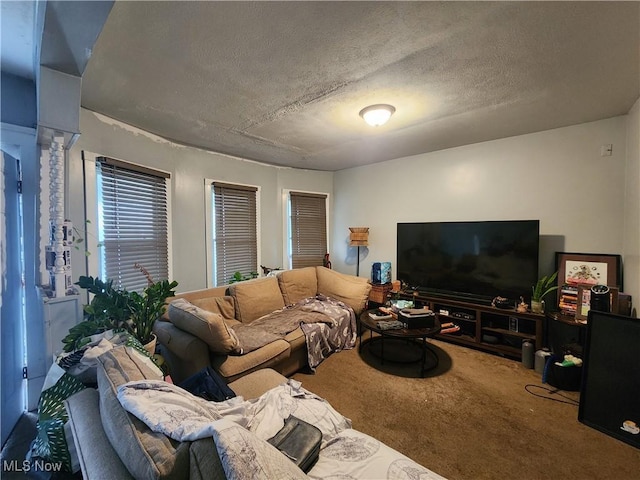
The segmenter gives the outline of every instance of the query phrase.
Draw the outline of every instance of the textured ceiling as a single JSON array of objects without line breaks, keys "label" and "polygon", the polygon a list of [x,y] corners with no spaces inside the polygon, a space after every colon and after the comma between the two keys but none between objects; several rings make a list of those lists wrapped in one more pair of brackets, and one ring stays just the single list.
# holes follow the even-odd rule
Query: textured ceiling
[{"label": "textured ceiling", "polygon": [[[137,2],[117,1],[93,50],[82,81],[82,106],[176,142],[276,165],[331,171],[431,151],[606,118],[627,113],[640,94],[640,4],[635,2]],[[368,127],[357,114],[365,105],[389,102],[397,111],[385,127]]]}]

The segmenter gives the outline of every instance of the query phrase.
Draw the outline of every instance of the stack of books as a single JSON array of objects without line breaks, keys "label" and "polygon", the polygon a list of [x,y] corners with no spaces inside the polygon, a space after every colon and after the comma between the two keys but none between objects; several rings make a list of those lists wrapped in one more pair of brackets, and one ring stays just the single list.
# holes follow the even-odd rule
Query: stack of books
[{"label": "stack of books", "polygon": [[575,315],[577,310],[577,298],[578,288],[576,284],[563,284],[560,290],[559,307],[562,313],[568,315]]},{"label": "stack of books", "polygon": [[376,321],[381,320],[389,320],[393,319],[392,315],[389,313],[381,310],[377,310],[375,311],[369,312],[369,316],[371,319]]}]

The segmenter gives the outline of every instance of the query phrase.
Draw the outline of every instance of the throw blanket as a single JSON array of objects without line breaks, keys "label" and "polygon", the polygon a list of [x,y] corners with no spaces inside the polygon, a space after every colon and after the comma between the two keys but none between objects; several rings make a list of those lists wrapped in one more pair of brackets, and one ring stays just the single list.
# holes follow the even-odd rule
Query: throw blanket
[{"label": "throw blanket", "polygon": [[[208,402],[173,385],[154,380],[129,382],[118,387],[118,397],[123,407],[137,417],[154,431],[162,433],[178,441],[194,440],[212,435],[227,478],[231,480],[242,480],[249,478],[260,480],[310,478],[323,479],[350,478],[376,478],[393,480],[416,479],[444,480],[443,478],[373,438],[351,428],[351,422],[336,411],[326,401],[301,387],[300,382],[290,379],[285,383],[272,389],[257,399],[246,401],[239,397],[223,402]],[[276,433],[284,424],[284,420],[290,413],[317,426],[323,434],[319,461],[306,476],[288,459],[265,441]]]},{"label": "throw blanket", "polygon": [[317,426],[323,433],[323,441],[330,441],[341,431],[351,427],[350,420],[336,412],[328,402],[303,388],[300,382],[290,379],[285,383],[272,389],[257,399],[245,400],[240,396],[221,402],[210,402],[193,395],[177,386],[159,380],[145,380],[129,382],[118,387],[118,398],[123,407],[147,425],[153,431],[160,432],[177,441],[189,441],[214,436],[214,422],[224,418],[248,429],[261,439],[266,440],[272,436],[284,426],[284,419],[291,414]]},{"label": "throw blanket", "polygon": [[233,328],[234,332],[239,340],[242,355],[284,337],[289,333],[300,327],[304,334],[307,347],[309,367],[313,370],[326,358],[332,353],[345,349],[354,348],[357,336],[355,314],[352,308],[341,302],[332,298],[321,295],[304,299],[292,305],[266,315],[246,325],[238,325]]}]

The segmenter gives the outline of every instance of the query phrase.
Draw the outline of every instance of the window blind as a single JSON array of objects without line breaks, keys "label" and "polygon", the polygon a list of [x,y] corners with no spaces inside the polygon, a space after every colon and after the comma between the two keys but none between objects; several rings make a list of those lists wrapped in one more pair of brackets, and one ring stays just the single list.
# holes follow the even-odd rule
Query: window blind
[{"label": "window blind", "polygon": [[310,266],[323,265],[324,256],[327,252],[326,205],[327,195],[296,192],[290,192],[290,219],[292,268],[300,268]]},{"label": "window blind", "polygon": [[137,262],[148,271],[154,281],[158,281],[168,279],[168,235],[167,174],[100,156],[97,163],[99,198],[99,215],[102,250],[102,278],[113,280],[114,288],[125,288],[130,291],[140,291],[148,285],[146,277],[134,266]]},{"label": "window blind", "polygon": [[248,186],[228,184],[217,182],[213,182],[215,222],[214,220],[214,240],[215,277],[217,286],[229,284],[235,272],[239,272],[244,276],[257,271],[257,214],[256,210],[257,198],[257,188]]}]

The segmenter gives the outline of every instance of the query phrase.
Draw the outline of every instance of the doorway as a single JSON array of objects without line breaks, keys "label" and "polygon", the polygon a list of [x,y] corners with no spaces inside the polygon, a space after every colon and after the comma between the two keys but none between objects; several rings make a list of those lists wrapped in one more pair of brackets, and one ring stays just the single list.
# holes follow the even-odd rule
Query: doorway
[{"label": "doorway", "polygon": [[0,427],[1,441],[3,446],[16,423],[26,408],[26,381],[23,377],[23,368],[25,364],[25,324],[24,307],[25,291],[22,219],[20,156],[20,148],[3,145],[0,154],[0,269],[0,353],[1,390],[0,399],[1,422]]}]

